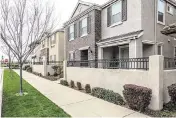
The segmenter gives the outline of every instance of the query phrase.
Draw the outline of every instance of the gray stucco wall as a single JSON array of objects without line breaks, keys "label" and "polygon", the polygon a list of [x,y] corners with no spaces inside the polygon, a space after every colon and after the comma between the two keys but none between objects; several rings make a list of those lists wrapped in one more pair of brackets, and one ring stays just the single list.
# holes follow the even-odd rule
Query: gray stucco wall
[{"label": "gray stucco wall", "polygon": [[[174,15],[169,14],[167,11],[167,4],[165,4],[165,25],[160,24],[156,23],[156,43],[155,40],[155,12],[157,16],[157,11],[155,11],[155,7],[157,8],[157,4],[155,5],[155,1],[158,1],[156,0],[142,0],[142,28],[144,31],[144,35],[142,36],[142,40],[147,40],[152,41],[157,44],[156,45],[156,47],[159,43],[163,44],[163,56],[168,57],[173,57],[174,53],[174,46],[176,45],[176,41],[172,40],[175,38],[168,36],[164,36],[166,35],[161,34],[161,30],[166,26],[168,25],[176,22],[176,9]],[[155,50],[155,45],[153,45],[148,51],[150,50],[150,52],[148,52],[147,57],[150,54],[157,54],[157,46]],[[170,42],[167,40],[170,39]],[[146,53],[146,48],[145,51]]]},{"label": "gray stucco wall", "polygon": [[101,18],[102,16],[102,39],[104,39],[115,36],[122,34],[128,33],[130,32],[137,31],[142,29],[141,24],[141,0],[127,0],[127,21],[126,21],[121,24],[117,26],[111,27],[107,27],[107,8],[109,7],[104,8],[102,11]]},{"label": "gray stucco wall", "polygon": [[[91,19],[91,25],[90,34],[89,34],[86,36],[82,37],[78,37],[75,39],[71,41],[68,41],[68,30],[67,30],[69,26],[66,26],[65,29],[66,34],[65,32],[66,47],[67,59],[68,61],[69,57],[69,52],[74,51],[75,53],[75,60],[80,60],[81,54],[79,49],[84,47],[89,46],[91,51],[92,51],[92,54],[89,50],[88,59],[91,60],[95,60],[97,57],[97,53],[98,49],[97,51],[96,41],[97,41],[101,38],[100,33],[101,35],[101,27],[100,29],[101,23],[101,18],[100,16],[101,12],[97,10],[94,10],[90,12],[85,16],[83,17],[86,17],[88,14]],[[74,22],[78,23],[80,19],[83,19],[81,18],[78,20]],[[77,32],[78,34],[79,29],[79,27]]]},{"label": "gray stucco wall", "polygon": [[[165,19],[166,17],[165,24],[166,25],[157,24],[157,42],[160,43],[160,42],[164,44],[163,47],[163,55],[166,57],[173,57],[174,55],[174,46],[176,46],[176,42],[173,37],[167,36],[164,35],[159,32],[166,26],[170,24],[172,24],[176,22],[176,8],[175,10],[174,15],[172,15],[166,12],[168,11],[165,11],[166,14]],[[166,3],[165,10],[167,9],[167,5]],[[170,39],[170,42],[167,40]]]}]

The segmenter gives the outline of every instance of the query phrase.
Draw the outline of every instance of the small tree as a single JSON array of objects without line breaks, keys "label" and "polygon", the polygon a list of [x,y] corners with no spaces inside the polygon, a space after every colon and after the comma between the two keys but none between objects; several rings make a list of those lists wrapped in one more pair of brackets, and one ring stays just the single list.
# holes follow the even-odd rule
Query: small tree
[{"label": "small tree", "polygon": [[58,75],[57,71],[58,73],[59,66],[55,65],[53,66],[52,67],[53,71],[54,69],[54,76],[57,76]]},{"label": "small tree", "polygon": [[39,0],[1,0],[0,3],[1,14],[0,31],[1,40],[11,51],[14,54],[18,61],[20,68],[20,95],[23,95],[22,84],[22,68],[23,64],[31,53],[35,49],[42,39],[43,39],[47,38],[50,33],[53,29],[54,21],[52,21],[53,8],[54,7],[48,4],[45,5],[43,1]]}]

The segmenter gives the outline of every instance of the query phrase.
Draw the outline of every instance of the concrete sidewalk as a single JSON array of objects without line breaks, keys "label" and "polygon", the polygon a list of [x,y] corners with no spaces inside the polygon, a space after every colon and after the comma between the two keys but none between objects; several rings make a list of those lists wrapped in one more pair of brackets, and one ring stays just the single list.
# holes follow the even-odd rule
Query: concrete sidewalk
[{"label": "concrete sidewalk", "polygon": [[[23,78],[34,87],[38,90],[49,99],[52,101],[67,112],[69,114],[73,117],[149,117],[147,116],[134,111],[128,109],[102,100],[83,93],[72,89],[61,85],[56,83],[39,77],[24,71],[23,72]],[[19,70],[15,70],[15,73],[16,71],[19,75]]]}]

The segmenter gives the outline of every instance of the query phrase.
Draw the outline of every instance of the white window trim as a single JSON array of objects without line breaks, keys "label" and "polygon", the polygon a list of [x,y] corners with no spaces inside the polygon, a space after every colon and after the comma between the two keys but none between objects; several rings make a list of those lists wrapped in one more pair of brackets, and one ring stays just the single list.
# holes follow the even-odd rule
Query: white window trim
[{"label": "white window trim", "polygon": [[176,54],[176,50],[175,52],[176,46],[175,44],[174,49],[174,56],[173,56],[175,59],[176,55],[175,57]]},{"label": "white window trim", "polygon": [[[165,20],[166,12],[164,12],[163,17],[163,22],[159,21],[158,20],[158,3],[157,5],[157,22],[158,24],[165,25]],[[163,0],[161,0],[165,5],[167,3]],[[165,8],[164,11],[166,11],[166,7],[163,8]],[[157,1],[158,2],[160,0]]]},{"label": "white window trim", "polygon": [[[158,44],[157,49],[157,54],[158,52],[158,46],[161,46],[161,50],[159,51],[161,51],[161,55],[163,55],[163,44]],[[159,55],[158,53],[157,55]]]},{"label": "white window trim", "polygon": [[[174,15],[174,10],[175,10],[173,6],[168,3],[167,4],[167,13],[171,14],[169,15]],[[172,8],[173,9],[173,13],[172,14],[169,10],[168,12],[168,6]]]},{"label": "white window trim", "polygon": [[[53,44],[54,43],[51,44],[51,48],[53,48],[56,44],[56,36],[55,35],[57,34],[53,34],[54,36],[55,43]],[[51,43],[52,41],[53,43],[52,37],[51,35]]]},{"label": "white window trim", "polygon": [[[87,33],[81,35],[81,37],[87,36],[88,34],[88,30]],[[81,24],[83,20],[88,19],[88,17],[86,17],[82,19],[81,22]],[[87,30],[88,28],[88,21],[87,23]],[[82,28],[81,27],[81,29],[82,29]]]},{"label": "white window trim", "polygon": [[123,22],[121,21],[116,23],[115,23],[110,26],[110,28],[112,28],[119,25],[123,24]]},{"label": "white window trim", "polygon": [[[69,32],[69,41],[73,41],[75,38],[74,37],[76,36],[73,36],[73,38],[70,38],[70,30]],[[74,24],[73,24],[69,26],[69,29],[72,25],[73,26],[73,34],[76,35],[74,33],[75,33],[74,29],[75,30]]]},{"label": "white window trim", "polygon": [[[110,28],[120,25],[123,23],[122,20],[122,0],[120,0],[114,3],[110,6],[112,8],[113,5],[119,2],[121,2],[121,21],[114,23],[110,25]],[[112,14],[111,13],[111,15],[112,15]]]}]

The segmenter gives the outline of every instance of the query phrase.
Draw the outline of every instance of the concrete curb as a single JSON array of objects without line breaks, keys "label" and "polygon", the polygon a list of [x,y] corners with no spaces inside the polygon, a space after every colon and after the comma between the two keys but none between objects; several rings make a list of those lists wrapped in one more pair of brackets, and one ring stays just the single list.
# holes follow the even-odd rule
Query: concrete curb
[{"label": "concrete curb", "polygon": [[3,88],[3,81],[4,69],[2,69],[2,72],[0,78],[1,76],[0,85],[0,118],[2,115],[2,102]]}]

